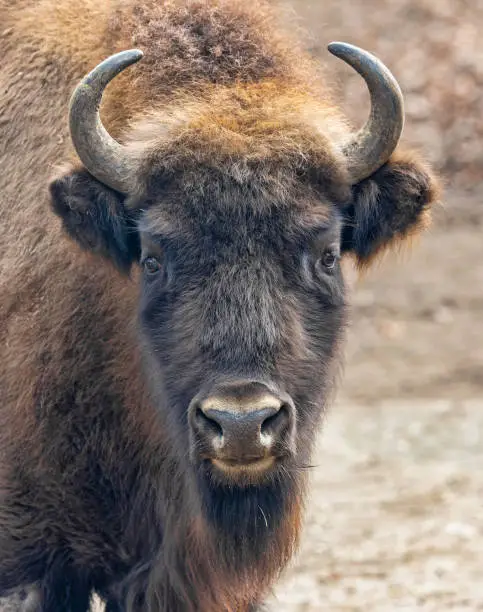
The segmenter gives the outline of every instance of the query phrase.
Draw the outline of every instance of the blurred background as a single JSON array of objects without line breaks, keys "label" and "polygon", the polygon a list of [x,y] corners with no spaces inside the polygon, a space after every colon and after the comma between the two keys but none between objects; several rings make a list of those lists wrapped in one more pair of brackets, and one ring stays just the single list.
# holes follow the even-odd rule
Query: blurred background
[{"label": "blurred background", "polygon": [[308,28],[307,48],[325,63],[338,87],[345,111],[358,126],[365,120],[369,106],[364,84],[358,76],[325,50],[332,39],[350,42],[375,53],[393,71],[406,97],[405,143],[420,150],[443,176],[446,190],[442,207],[436,212],[434,226],[407,255],[387,259],[356,286],[345,376],[336,404],[328,416],[315,459],[302,548],[291,569],[280,580],[271,609],[275,612],[357,611],[386,612],[391,610],[458,611],[483,611],[483,275],[483,0],[285,0],[291,25]]}]

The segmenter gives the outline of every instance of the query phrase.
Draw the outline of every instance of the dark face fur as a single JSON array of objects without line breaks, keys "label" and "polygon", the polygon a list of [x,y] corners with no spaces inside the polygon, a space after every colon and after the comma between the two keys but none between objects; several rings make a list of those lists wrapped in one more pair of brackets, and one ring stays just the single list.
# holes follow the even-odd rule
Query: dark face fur
[{"label": "dark face fur", "polygon": [[[340,268],[341,213],[321,201],[276,207],[262,201],[250,202],[250,192],[234,185],[225,187],[223,199],[229,206],[216,205],[204,189],[204,198],[173,195],[171,203],[152,204],[140,221],[142,280],[140,316],[146,366],[156,404],[176,441],[174,446],[185,469],[195,472],[204,492],[216,496],[229,485],[246,491],[259,487],[286,488],[308,461],[313,438],[335,375],[345,317],[344,284]],[[259,443],[264,434],[269,444]]]}]

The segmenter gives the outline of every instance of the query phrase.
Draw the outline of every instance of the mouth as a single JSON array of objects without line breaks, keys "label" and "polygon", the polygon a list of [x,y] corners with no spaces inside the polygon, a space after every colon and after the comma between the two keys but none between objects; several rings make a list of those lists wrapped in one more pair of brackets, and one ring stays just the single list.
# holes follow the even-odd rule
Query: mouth
[{"label": "mouth", "polygon": [[233,486],[244,488],[248,486],[260,486],[271,479],[276,470],[277,460],[275,456],[264,456],[266,457],[248,458],[227,458],[213,457],[205,461],[212,484]]},{"label": "mouth", "polygon": [[246,461],[242,463],[238,461],[230,459],[212,459],[211,462],[217,469],[229,474],[236,475],[246,473],[260,473],[268,471],[275,464],[275,457],[265,457]]}]

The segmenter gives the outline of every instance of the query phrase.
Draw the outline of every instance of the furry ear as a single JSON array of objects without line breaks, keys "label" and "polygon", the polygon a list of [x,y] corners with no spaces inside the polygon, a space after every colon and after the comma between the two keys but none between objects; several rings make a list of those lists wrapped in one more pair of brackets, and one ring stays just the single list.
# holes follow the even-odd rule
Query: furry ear
[{"label": "furry ear", "polygon": [[420,232],[429,225],[431,217],[431,206],[439,199],[440,191],[437,181],[426,166],[416,156],[409,154],[394,154],[389,161],[371,176],[354,187],[352,203],[345,212],[346,216],[346,224],[343,234],[342,251],[351,252],[356,256],[360,266],[366,266],[384,250],[395,247],[406,239]]},{"label": "furry ear", "polygon": [[62,219],[65,231],[85,249],[99,254],[111,260],[121,272],[128,273],[132,263],[138,258],[140,253],[139,240],[135,225],[135,219],[128,214],[124,206],[124,196],[101,183],[89,174],[87,170],[81,168],[68,170],[49,184],[53,211]]}]

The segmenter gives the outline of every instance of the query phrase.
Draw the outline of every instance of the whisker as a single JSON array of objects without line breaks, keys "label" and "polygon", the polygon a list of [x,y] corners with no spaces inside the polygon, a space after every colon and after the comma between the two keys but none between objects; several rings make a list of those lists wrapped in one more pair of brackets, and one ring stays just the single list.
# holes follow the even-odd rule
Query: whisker
[{"label": "whisker", "polygon": [[266,526],[268,529],[268,521],[266,516],[261,506],[259,504],[258,507],[263,517]]}]

